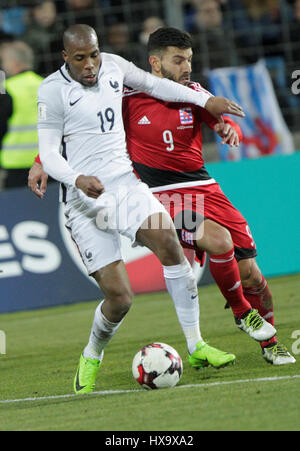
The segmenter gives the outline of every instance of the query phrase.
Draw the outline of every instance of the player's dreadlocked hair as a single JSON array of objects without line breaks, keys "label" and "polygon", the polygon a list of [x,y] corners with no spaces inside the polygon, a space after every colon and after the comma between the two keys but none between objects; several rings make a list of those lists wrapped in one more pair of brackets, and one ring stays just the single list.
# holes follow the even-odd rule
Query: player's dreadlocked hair
[{"label": "player's dreadlocked hair", "polygon": [[188,33],[175,28],[169,27],[160,28],[150,35],[147,47],[148,53],[150,55],[160,53],[168,47],[171,46],[177,47],[181,49],[185,49],[192,48],[193,45],[191,36]]}]

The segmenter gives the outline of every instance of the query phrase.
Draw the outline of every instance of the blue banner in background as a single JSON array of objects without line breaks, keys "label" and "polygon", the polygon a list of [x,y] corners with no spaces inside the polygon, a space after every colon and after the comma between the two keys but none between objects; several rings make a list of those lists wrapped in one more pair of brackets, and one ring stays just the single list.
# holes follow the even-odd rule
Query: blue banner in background
[{"label": "blue banner in background", "polygon": [[246,158],[256,158],[262,156],[274,154],[289,154],[294,152],[294,145],[292,137],[282,116],[274,90],[271,78],[263,60],[262,60],[253,65],[242,67],[237,67],[223,68],[212,70],[207,73],[209,80],[211,90],[213,94],[235,100],[243,109],[246,115],[245,118],[232,117],[241,127],[244,137],[243,141],[238,149],[236,148],[231,149],[228,145],[220,145],[221,139],[217,138],[221,160],[238,160]]}]

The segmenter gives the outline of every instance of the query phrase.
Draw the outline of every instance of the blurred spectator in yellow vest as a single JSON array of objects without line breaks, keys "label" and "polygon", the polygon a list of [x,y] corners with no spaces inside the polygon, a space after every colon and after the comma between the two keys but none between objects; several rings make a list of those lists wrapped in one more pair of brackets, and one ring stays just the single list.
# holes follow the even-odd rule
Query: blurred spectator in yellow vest
[{"label": "blurred spectator in yellow vest", "polygon": [[6,93],[0,96],[0,140],[1,144],[0,165],[6,172],[7,177],[4,183],[4,188],[9,188],[27,185],[28,168],[31,166],[38,151],[37,118],[37,90],[43,78],[33,72],[34,58],[32,50],[26,43],[19,41],[2,45],[0,54],[1,58],[1,67],[6,75]]}]

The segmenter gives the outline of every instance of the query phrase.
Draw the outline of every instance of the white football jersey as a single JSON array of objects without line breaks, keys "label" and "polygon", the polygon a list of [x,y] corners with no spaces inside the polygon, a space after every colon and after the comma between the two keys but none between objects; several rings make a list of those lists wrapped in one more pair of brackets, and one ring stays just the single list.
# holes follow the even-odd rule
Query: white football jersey
[{"label": "white football jersey", "polygon": [[[114,59],[102,53],[102,64],[97,85],[93,87],[86,87],[71,78],[65,66],[44,80],[40,88],[38,97],[39,119],[38,128],[60,129],[62,133],[62,142],[61,153],[73,170],[85,175],[97,176],[106,188],[117,180],[123,175],[132,172],[132,166],[126,150],[125,134],[122,117],[122,92],[124,75]],[[66,200],[70,200],[78,190],[70,186]],[[106,59],[110,59],[109,64]]]},{"label": "white football jersey", "polygon": [[[40,86],[38,96],[38,108],[39,114],[38,129],[60,130],[62,138],[61,153],[74,173],[98,177],[106,189],[113,189],[134,172],[126,148],[126,142],[122,116],[122,99],[123,83],[137,89],[164,100],[191,102],[203,106],[211,94],[205,91],[197,93],[177,83],[165,79],[161,79],[139,69],[132,63],[116,55],[101,53],[102,62],[98,77],[98,83],[92,87],[87,87],[71,78],[65,65],[59,70],[45,79]],[[51,157],[47,165],[49,174],[61,182],[61,177],[57,176],[57,161],[51,165]],[[77,195],[77,187],[69,185],[63,200],[69,200]],[[46,153],[46,149],[40,148],[40,154]]]}]

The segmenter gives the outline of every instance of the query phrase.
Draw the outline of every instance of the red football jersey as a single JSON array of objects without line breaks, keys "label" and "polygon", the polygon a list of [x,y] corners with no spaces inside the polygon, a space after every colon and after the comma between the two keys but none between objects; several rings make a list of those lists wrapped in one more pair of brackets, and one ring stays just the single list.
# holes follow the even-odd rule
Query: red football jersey
[{"label": "red football jersey", "polygon": [[[192,104],[187,104],[167,102],[151,97],[146,94],[125,88],[123,96],[123,117],[127,140],[127,148],[135,170],[142,180],[151,187],[173,184],[209,180],[210,177],[205,168],[202,153],[202,136],[201,127],[203,122],[211,128],[217,123],[216,119],[204,109]],[[225,121],[234,126],[240,137],[242,137],[240,127],[229,118],[225,117]],[[190,88],[197,90],[203,89],[198,83],[191,83]]]}]

